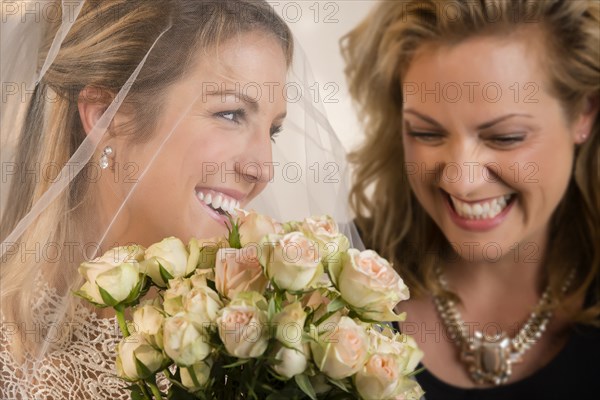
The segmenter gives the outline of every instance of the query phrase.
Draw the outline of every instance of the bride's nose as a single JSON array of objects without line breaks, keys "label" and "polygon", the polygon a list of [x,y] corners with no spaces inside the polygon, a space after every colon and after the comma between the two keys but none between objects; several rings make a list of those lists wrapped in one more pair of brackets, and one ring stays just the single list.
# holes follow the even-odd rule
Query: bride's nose
[{"label": "bride's nose", "polygon": [[270,127],[268,128],[258,128],[254,131],[241,152],[236,163],[236,170],[246,181],[256,183],[265,183],[271,181],[274,175],[274,166],[272,160],[272,143],[270,135]]}]

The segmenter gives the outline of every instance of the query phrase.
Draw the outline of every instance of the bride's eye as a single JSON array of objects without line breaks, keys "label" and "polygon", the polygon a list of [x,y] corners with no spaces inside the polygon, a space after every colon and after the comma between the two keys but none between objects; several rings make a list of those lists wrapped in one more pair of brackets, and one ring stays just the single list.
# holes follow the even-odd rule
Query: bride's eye
[{"label": "bride's eye", "polygon": [[270,136],[273,143],[277,142],[276,141],[276,138],[278,135],[282,130],[283,129],[282,126],[273,126],[270,131]]},{"label": "bride's eye", "polygon": [[216,113],[215,115],[221,118],[232,122],[239,123],[240,123],[243,118],[245,117],[246,113],[244,109],[239,109],[235,110],[230,110]]}]

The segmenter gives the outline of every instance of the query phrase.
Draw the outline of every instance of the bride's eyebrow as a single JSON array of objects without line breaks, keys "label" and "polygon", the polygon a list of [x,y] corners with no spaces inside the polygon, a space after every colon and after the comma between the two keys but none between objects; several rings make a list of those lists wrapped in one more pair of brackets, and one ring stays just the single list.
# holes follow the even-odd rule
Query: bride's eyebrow
[{"label": "bride's eyebrow", "polygon": [[221,97],[223,103],[226,97],[235,97],[236,102],[242,102],[246,104],[250,111],[255,112],[259,111],[259,105],[258,100],[251,97],[244,93],[237,91],[229,91],[218,91],[207,93],[207,96],[213,97],[217,96]]}]

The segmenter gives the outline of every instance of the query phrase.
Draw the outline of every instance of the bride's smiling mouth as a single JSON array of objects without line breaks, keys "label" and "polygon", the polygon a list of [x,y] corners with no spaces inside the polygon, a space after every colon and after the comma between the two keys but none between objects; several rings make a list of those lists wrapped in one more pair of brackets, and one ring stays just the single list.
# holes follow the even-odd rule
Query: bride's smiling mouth
[{"label": "bride's smiling mouth", "polygon": [[246,196],[238,192],[228,189],[196,188],[195,190],[195,196],[203,208],[212,218],[221,223],[229,222],[229,214],[234,218],[237,214],[236,209],[240,209],[240,203]]},{"label": "bride's smiling mouth", "polygon": [[466,201],[453,196],[442,190],[441,192],[448,210],[453,221],[460,227],[467,230],[484,231],[492,229],[500,224],[506,217],[516,202],[518,197],[516,193],[509,193],[497,196],[474,201]]}]

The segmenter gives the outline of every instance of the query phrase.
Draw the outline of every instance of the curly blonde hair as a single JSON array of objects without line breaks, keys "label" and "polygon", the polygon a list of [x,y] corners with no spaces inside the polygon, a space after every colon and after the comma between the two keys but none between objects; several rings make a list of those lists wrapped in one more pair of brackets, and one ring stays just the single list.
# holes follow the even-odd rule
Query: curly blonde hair
[{"label": "curly blonde hair", "polygon": [[[356,170],[350,200],[367,246],[377,248],[382,255],[392,260],[416,296],[443,292],[435,280],[436,259],[450,250],[445,237],[411,192],[405,167],[404,152],[399,135],[403,122],[402,80],[415,52],[425,44],[443,45],[459,43],[475,36],[507,35],[522,28],[535,26],[545,35],[547,70],[551,90],[571,120],[580,114],[588,99],[600,99],[600,1],[513,0],[400,0],[383,2],[357,27],[342,40],[342,49],[347,65],[346,72],[350,92],[357,105],[366,128],[366,139],[358,150],[349,155]],[[600,312],[600,190],[600,118],[596,116],[590,138],[576,150],[575,167],[568,189],[552,218],[549,249],[545,255],[547,280],[553,293],[560,293],[560,288],[573,266],[577,266],[576,276],[567,296],[592,295],[593,301],[575,318],[581,321],[597,323]]]}]

